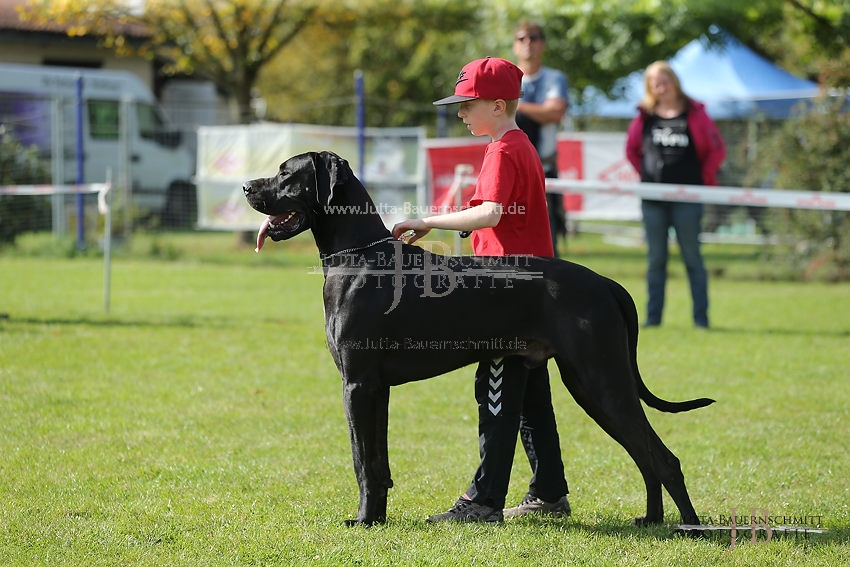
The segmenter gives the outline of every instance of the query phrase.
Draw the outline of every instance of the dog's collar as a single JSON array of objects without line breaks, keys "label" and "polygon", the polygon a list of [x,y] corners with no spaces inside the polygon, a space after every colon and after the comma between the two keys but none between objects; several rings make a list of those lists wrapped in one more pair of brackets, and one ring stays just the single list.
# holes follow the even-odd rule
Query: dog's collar
[{"label": "dog's collar", "polygon": [[324,255],[320,255],[321,260],[323,261],[331,259],[336,256],[342,255],[361,250],[386,242],[394,240],[393,236],[389,236],[384,238],[365,245],[350,248]]}]

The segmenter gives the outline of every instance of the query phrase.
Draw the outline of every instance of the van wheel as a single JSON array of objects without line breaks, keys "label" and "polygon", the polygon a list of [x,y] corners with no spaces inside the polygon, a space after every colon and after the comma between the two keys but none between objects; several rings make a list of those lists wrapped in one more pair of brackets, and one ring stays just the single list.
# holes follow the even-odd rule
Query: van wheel
[{"label": "van wheel", "polygon": [[171,184],[167,190],[166,205],[162,215],[162,223],[164,227],[173,228],[194,228],[197,220],[197,196],[195,184],[183,181],[179,181]]}]

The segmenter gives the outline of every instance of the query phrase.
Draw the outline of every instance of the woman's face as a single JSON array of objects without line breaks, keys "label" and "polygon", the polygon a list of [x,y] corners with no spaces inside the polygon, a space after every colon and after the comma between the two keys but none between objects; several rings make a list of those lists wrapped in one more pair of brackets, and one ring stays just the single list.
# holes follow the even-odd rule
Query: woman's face
[{"label": "woman's face", "polygon": [[648,74],[647,84],[649,91],[659,103],[668,103],[675,102],[677,98],[677,94],[675,90],[673,82],[666,72],[655,70]]}]

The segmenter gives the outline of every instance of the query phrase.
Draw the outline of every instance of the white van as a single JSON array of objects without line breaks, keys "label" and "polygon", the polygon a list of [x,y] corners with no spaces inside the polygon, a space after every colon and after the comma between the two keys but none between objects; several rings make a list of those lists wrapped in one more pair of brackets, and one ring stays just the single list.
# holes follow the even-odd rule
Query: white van
[{"label": "white van", "polygon": [[[178,131],[168,126],[153,94],[137,76],[129,72],[28,65],[0,64],[0,123],[26,145],[36,145],[45,157],[59,151],[59,138],[64,158],[58,166],[63,183],[75,183],[77,179],[77,149],[81,144],[83,159],[83,183],[104,182],[110,170],[113,183],[119,184],[125,174],[131,185],[130,204],[136,209],[162,214],[163,219],[194,218],[196,211],[195,187],[191,182],[194,171],[194,159]],[[78,98],[80,80],[82,104],[82,131],[77,134]],[[125,135],[118,130],[122,111],[126,118]],[[51,137],[53,131],[59,131],[58,138]]]}]

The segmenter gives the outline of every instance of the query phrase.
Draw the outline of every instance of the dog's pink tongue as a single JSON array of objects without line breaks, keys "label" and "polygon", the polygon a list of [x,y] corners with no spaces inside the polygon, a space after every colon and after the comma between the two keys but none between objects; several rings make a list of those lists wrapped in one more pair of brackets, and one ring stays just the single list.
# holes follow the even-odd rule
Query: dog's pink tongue
[{"label": "dog's pink tongue", "polygon": [[264,241],[267,236],[267,230],[273,217],[269,216],[262,223],[257,235],[257,239],[255,251],[257,254],[263,248]]}]

